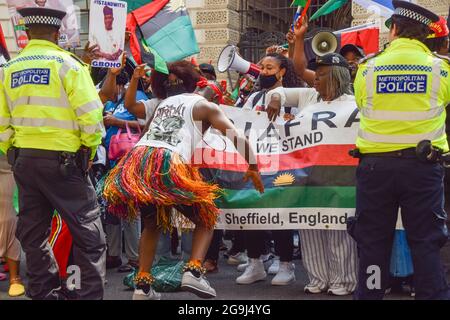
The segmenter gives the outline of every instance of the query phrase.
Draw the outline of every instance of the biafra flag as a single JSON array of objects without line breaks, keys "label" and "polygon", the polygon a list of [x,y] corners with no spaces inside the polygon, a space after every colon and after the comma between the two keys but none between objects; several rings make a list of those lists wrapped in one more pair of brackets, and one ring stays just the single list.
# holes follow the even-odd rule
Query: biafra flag
[{"label": "biafra flag", "polygon": [[199,53],[199,49],[193,28],[183,0],[155,0],[150,3],[130,12],[127,21],[127,29],[133,33],[135,31],[137,39],[134,42],[134,49],[137,53],[139,46],[142,51],[142,46],[150,48],[153,55],[157,54],[166,62],[174,62]]}]

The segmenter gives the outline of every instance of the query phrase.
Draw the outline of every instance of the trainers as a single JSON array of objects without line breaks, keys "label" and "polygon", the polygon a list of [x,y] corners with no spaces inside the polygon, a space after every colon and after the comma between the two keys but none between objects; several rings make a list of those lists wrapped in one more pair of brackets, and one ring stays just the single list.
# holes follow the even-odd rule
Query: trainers
[{"label": "trainers", "polygon": [[181,285],[181,289],[189,292],[193,293],[202,298],[212,298],[216,297],[216,293],[215,289],[211,287],[208,281],[205,276],[200,274],[199,278],[195,276],[192,271],[188,270],[183,273]]},{"label": "trainers", "polygon": [[287,285],[292,283],[296,281],[294,270],[295,270],[295,265],[291,262],[283,262],[279,263],[279,270],[276,275],[272,280],[271,284],[274,285]]},{"label": "trainers", "polygon": [[246,263],[239,264],[237,267],[237,271],[241,272],[246,271],[244,270],[248,267],[249,263],[250,262],[246,262]]},{"label": "trainers", "polygon": [[133,295],[132,300],[160,300],[161,298],[161,294],[155,291],[154,290],[153,288],[149,286],[148,288],[136,288],[134,291]]},{"label": "trainers", "polygon": [[227,261],[228,264],[231,265],[237,265],[241,264],[246,263],[248,262],[248,258],[245,252],[240,252],[234,255],[230,255]]},{"label": "trainers", "polygon": [[250,259],[250,261],[248,265],[243,274],[236,279],[236,283],[241,284],[250,284],[258,281],[263,280],[267,277],[267,274],[265,270],[263,262],[259,259]]},{"label": "trainers", "polygon": [[304,287],[304,291],[305,293],[314,294],[318,294],[323,292],[324,290],[323,291],[320,287],[313,285],[309,284]]},{"label": "trainers", "polygon": [[352,294],[353,293],[345,288],[341,287],[336,287],[338,288],[329,288],[328,290],[328,294],[330,295],[339,296],[343,296]]},{"label": "trainers", "polygon": [[227,251],[228,249],[228,248],[224,242],[222,241],[219,247],[219,251]]},{"label": "trainers", "polygon": [[280,261],[279,257],[275,257],[273,260],[272,264],[270,266],[267,271],[269,273],[267,274],[276,275],[278,273],[280,265]]},{"label": "trainers", "polygon": [[[275,260],[275,256],[274,256],[270,254],[266,256],[261,256],[261,257],[263,261],[265,271],[268,271],[270,267],[271,267]],[[243,263],[237,266],[237,270],[240,272],[246,271],[245,270],[249,264],[248,260],[246,263]]]}]

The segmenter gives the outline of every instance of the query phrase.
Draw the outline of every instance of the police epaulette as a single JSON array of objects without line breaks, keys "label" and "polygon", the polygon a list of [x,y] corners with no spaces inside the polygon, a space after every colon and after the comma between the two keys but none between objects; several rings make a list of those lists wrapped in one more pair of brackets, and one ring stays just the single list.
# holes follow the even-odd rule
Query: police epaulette
[{"label": "police epaulette", "polygon": [[83,66],[83,67],[87,67],[88,65],[82,61],[79,57],[72,53],[69,53],[72,58],[73,58]]},{"label": "police epaulette", "polygon": [[450,64],[450,58],[448,56],[440,55],[434,52],[432,54],[436,57],[442,59],[448,63]]},{"label": "police epaulette", "polygon": [[359,64],[362,64],[375,57],[379,55],[385,51],[383,50],[380,51],[375,53],[370,54],[359,60]]}]

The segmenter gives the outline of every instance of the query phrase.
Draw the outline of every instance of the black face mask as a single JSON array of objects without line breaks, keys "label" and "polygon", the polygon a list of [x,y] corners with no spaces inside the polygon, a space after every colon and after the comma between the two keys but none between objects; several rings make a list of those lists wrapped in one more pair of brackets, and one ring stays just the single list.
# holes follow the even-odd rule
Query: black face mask
[{"label": "black face mask", "polygon": [[278,82],[278,78],[274,75],[266,76],[261,74],[259,77],[259,83],[261,88],[264,89],[268,89],[272,87]]},{"label": "black face mask", "polygon": [[187,93],[187,91],[184,86],[183,84],[177,84],[173,85],[170,85],[166,87],[167,96],[169,97],[185,93]]}]

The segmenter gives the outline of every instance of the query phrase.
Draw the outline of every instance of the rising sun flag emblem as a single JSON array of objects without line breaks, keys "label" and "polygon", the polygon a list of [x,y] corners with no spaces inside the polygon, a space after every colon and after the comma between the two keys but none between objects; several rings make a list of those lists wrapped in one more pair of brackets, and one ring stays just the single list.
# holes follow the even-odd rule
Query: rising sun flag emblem
[{"label": "rising sun flag emblem", "polygon": [[290,185],[294,183],[295,181],[295,176],[289,173],[285,173],[280,175],[279,175],[274,179],[273,184],[275,186],[281,186]]}]

